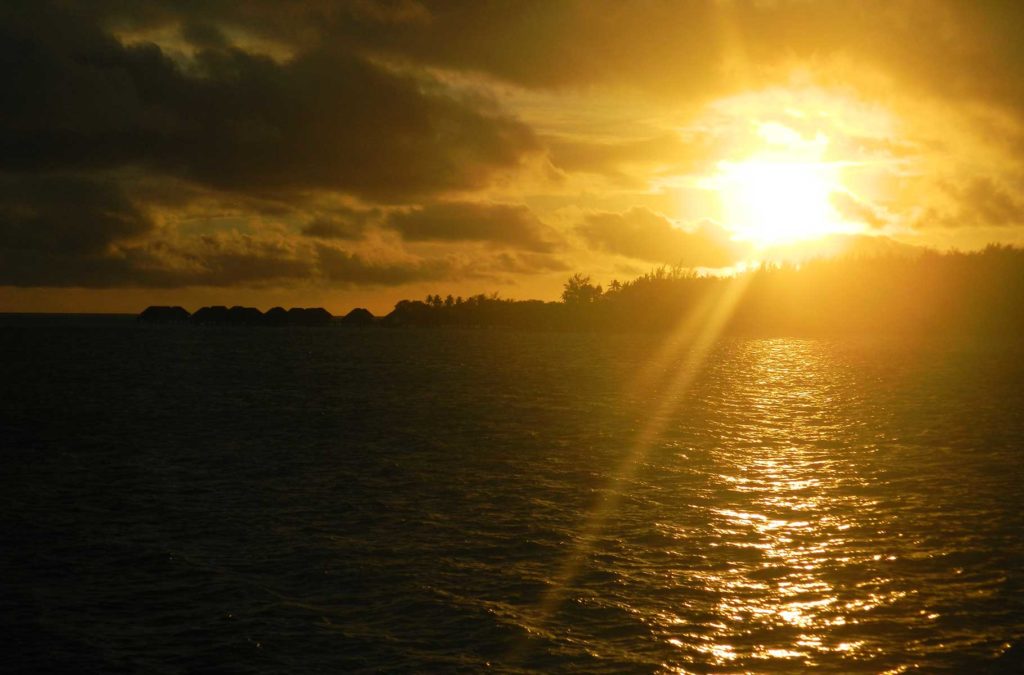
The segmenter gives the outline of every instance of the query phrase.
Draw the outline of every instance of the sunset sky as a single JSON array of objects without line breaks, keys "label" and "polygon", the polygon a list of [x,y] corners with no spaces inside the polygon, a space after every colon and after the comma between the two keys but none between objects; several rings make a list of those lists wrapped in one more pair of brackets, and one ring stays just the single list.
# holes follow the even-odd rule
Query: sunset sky
[{"label": "sunset sky", "polygon": [[628,279],[663,264],[725,270],[766,258],[822,252],[977,248],[991,242],[1024,244],[1024,3],[942,0],[627,2],[354,2],[82,1],[13,0],[0,4],[0,311],[137,311],[150,304],[324,306],[338,314],[360,305],[384,314],[401,298],[500,291],[502,297],[556,299],[568,274],[582,270],[599,283]]}]

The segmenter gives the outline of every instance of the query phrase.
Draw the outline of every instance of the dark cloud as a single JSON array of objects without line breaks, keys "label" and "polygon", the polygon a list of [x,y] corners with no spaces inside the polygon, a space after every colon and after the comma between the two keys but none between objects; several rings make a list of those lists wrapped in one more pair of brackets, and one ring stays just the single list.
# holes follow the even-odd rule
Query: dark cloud
[{"label": "dark cloud", "polygon": [[308,222],[301,231],[304,236],[322,239],[351,240],[358,240],[363,238],[367,229],[372,221],[380,218],[380,212],[376,210],[359,211],[351,209],[337,209],[331,212],[321,213]]},{"label": "dark cloud", "polygon": [[242,235],[219,236],[207,235],[172,244],[159,241],[133,245],[111,245],[104,250],[70,251],[57,248],[46,250],[27,250],[0,249],[0,285],[105,288],[130,286],[171,288],[197,286],[222,287],[240,285],[255,287],[294,282],[313,278],[317,271],[309,256],[295,250],[285,242]]},{"label": "dark cloud", "polygon": [[550,252],[557,244],[557,235],[528,208],[521,205],[492,203],[453,202],[449,203],[437,203],[407,211],[392,213],[388,220],[389,226],[400,232],[405,240],[412,241],[481,241],[541,252]]},{"label": "dark cloud", "polygon": [[563,259],[555,255],[525,251],[500,252],[494,261],[495,267],[507,273],[518,274],[532,274],[561,271],[567,271],[572,267]]},{"label": "dark cloud", "polygon": [[364,231],[362,225],[345,219],[326,217],[318,217],[309,222],[302,230],[303,235],[310,237],[325,239],[356,240],[362,238]]},{"label": "dark cloud", "polygon": [[[1024,44],[1018,39],[1024,23],[1024,6],[1010,0],[967,2],[955,0],[863,0],[852,4],[809,0],[663,2],[659,0],[524,0],[520,2],[452,2],[448,0],[378,3],[355,0],[351,2],[248,2],[244,13],[231,3],[99,3],[102,14],[124,16],[139,23],[172,22],[184,15],[230,24],[300,49],[307,45],[343,43],[360,52],[399,61],[479,73],[532,88],[560,88],[614,84],[644,90],[652,95],[705,99],[730,90],[772,83],[788,76],[770,66],[800,60],[823,64],[834,58],[865,72],[873,69],[895,76],[903,87],[914,87],[942,97],[970,97],[1019,107],[1024,104],[1024,84],[1014,75],[1024,63]],[[849,73],[842,73],[836,83],[849,85]]]},{"label": "dark cloud", "polygon": [[1019,226],[1024,224],[1024,195],[999,181],[988,177],[977,177],[959,181],[944,180],[936,186],[939,191],[947,196],[952,203],[948,208],[930,207],[914,222],[919,228],[938,227],[958,228],[967,227],[1000,227]]},{"label": "dark cloud", "polygon": [[203,49],[225,49],[230,47],[230,42],[219,28],[212,24],[199,21],[186,21],[181,27],[181,34],[183,39],[193,46]]},{"label": "dark cloud", "polygon": [[[791,64],[807,66],[807,84],[857,88],[882,104],[936,97],[980,118],[970,133],[1007,148],[1022,144],[1024,4],[919,0],[694,2],[563,0],[479,3],[440,0],[251,2],[144,0],[9,0],[0,9],[0,284],[108,287],[320,283],[391,285],[491,269],[524,274],[561,269],[562,238],[524,206],[483,202],[480,192],[545,152],[555,171],[593,173],[630,185],[650,185],[652,177],[700,171],[724,152],[708,128],[660,135],[639,129],[685,128],[693,110],[720,95],[790,83]],[[684,232],[653,211],[587,214],[575,232],[593,248],[649,262],[713,267],[736,261],[737,247],[714,225]],[[941,186],[921,225],[1022,225],[1024,198],[1001,167],[991,166],[989,179],[975,176]],[[357,242],[375,227],[391,228],[409,242],[485,242],[474,265],[384,251],[377,257],[335,247],[340,242]],[[920,136],[939,124],[924,114],[905,139],[850,134],[831,148],[838,160],[885,157],[901,160],[953,148],[932,148]],[[887,213],[848,193],[832,196],[838,211],[877,228],[885,223]],[[482,92],[508,93],[548,133],[542,137]],[[825,123],[797,109],[786,122],[809,139]],[[630,114],[648,104],[652,120],[638,120],[625,140],[617,95]],[[556,107],[583,90],[602,108],[583,112]],[[627,195],[564,196],[583,205],[614,196],[615,210],[628,206]],[[344,201],[366,211],[326,210],[315,205]],[[251,233],[201,237],[216,226]],[[675,99],[667,109],[650,105],[659,97]],[[301,234],[276,239],[260,229]],[[589,123],[577,129],[566,123],[579,117]]]},{"label": "dark cloud", "polygon": [[1010,226],[1024,224],[1024,195],[990,178],[974,178],[950,187],[950,191],[956,196],[968,214],[973,213],[974,217],[970,219],[973,223],[969,222],[963,224],[975,224],[991,226]]},{"label": "dark cloud", "polygon": [[391,22],[355,20],[343,15],[335,16],[327,30],[371,52],[387,53],[448,68],[484,72],[501,79],[531,87],[562,87],[614,80],[640,85],[673,80],[673,90],[700,91],[714,88],[717,72],[709,66],[721,52],[721,37],[715,29],[716,3],[613,2],[529,0],[503,3],[424,2],[430,21]]},{"label": "dark cloud", "polygon": [[0,104],[0,166],[9,170],[89,169],[140,166],[223,189],[247,191],[317,188],[349,192],[381,200],[409,200],[425,194],[484,186],[496,170],[513,168],[538,147],[531,130],[481,99],[457,94],[434,81],[389,71],[335,44],[306,49],[286,63],[220,45],[214,27],[185,22],[188,39],[203,46],[189,66],[180,65],[154,44],[124,45],[83,16],[54,5],[7,4],[0,12],[0,68],[5,80]]},{"label": "dark cloud", "polygon": [[590,87],[607,84],[638,89],[655,96],[703,100],[725,92],[785,81],[789,70],[772,66],[800,61],[827,66],[832,60],[854,66],[825,84],[851,85],[850,76],[877,70],[894,77],[902,89],[909,87],[952,99],[967,97],[1018,107],[1024,106],[1024,83],[1015,75],[1024,63],[1024,44],[1018,39],[1024,23],[1024,6],[1011,0],[862,0],[853,4],[817,0],[664,2],[660,0],[523,0],[519,2],[457,2],[434,0],[385,2],[308,0],[286,3],[268,0],[249,0],[242,9],[234,2],[197,2],[93,0],[74,4],[92,20],[138,28],[181,25],[194,41],[198,26],[227,26],[302,52],[339,44],[363,56],[476,73],[534,88]]},{"label": "dark cloud", "polygon": [[[171,230],[155,230],[149,212],[203,202],[207,195],[231,193],[243,209],[230,217],[244,219],[246,212],[284,219],[294,217],[312,193],[348,193],[372,201],[409,203],[450,190],[469,191],[487,185],[496,172],[514,168],[540,147],[531,130],[479,96],[456,92],[435,79],[384,68],[336,41],[312,40],[284,60],[242,50],[227,37],[240,24],[255,34],[275,37],[275,22],[290,23],[275,5],[255,3],[244,11],[225,3],[101,3],[15,2],[0,4],[0,238],[0,283],[16,285],[147,286],[259,284],[317,277],[316,256],[275,249],[262,240],[173,239]],[[306,237],[355,240],[363,235],[371,216],[358,212],[322,211],[302,228]],[[372,284],[427,272],[367,264],[354,254],[327,269],[327,278],[357,281],[363,268]],[[181,44],[169,49],[143,40],[123,42],[110,32],[116,27],[127,32],[171,26],[180,32]],[[384,6],[368,5],[352,20],[366,20],[367,11],[383,21]],[[305,34],[297,26],[288,39]],[[295,8],[302,15],[314,6]]]},{"label": "dark cloud", "polygon": [[882,213],[876,208],[846,191],[838,191],[830,194],[830,200],[840,215],[849,220],[866,224],[875,229],[885,227],[888,223]]},{"label": "dark cloud", "polygon": [[157,287],[181,285],[172,282],[174,276],[159,272],[155,274],[146,272],[136,264],[131,255],[103,253],[88,253],[70,254],[57,251],[13,251],[9,249],[0,249],[0,286],[35,287],[71,287],[104,288],[130,286]]},{"label": "dark cloud", "polygon": [[153,228],[150,218],[128,198],[116,183],[107,180],[72,176],[45,176],[0,174],[0,249],[8,251],[61,251],[70,254],[91,254],[101,251],[114,241],[139,236]]},{"label": "dark cloud", "polygon": [[657,173],[686,174],[705,168],[715,157],[719,144],[710,136],[686,139],[677,134],[672,133],[638,139],[599,141],[552,137],[546,139],[552,164],[557,168],[570,172],[581,172],[599,174],[627,180],[629,171],[638,167],[646,170],[657,169]]},{"label": "dark cloud", "polygon": [[182,259],[184,264],[177,270],[183,282],[192,285],[230,286],[235,285],[256,285],[274,282],[303,280],[312,276],[314,269],[309,257],[285,240],[263,239],[253,236],[232,234],[224,236],[203,236],[190,246],[184,246],[171,252]]},{"label": "dark cloud", "polygon": [[193,287],[278,287],[299,284],[319,284],[331,287],[369,286],[394,286],[418,281],[437,280],[459,273],[460,267],[450,258],[414,258],[374,257],[324,244],[296,247],[287,240],[267,239],[245,235],[230,234],[195,237],[174,244],[162,243],[112,247],[109,251],[75,254],[59,251],[20,251],[0,250],[0,285],[104,288],[119,287],[178,288]]},{"label": "dark cloud", "polygon": [[603,212],[587,214],[576,230],[591,247],[611,253],[658,263],[691,267],[722,267],[732,265],[740,259],[740,252],[721,228],[709,223],[703,224],[694,231],[685,231],[674,226],[668,219],[645,208],[635,208],[623,213]]},{"label": "dark cloud", "polygon": [[343,286],[354,285],[366,285],[395,286],[413,282],[435,280],[447,277],[453,272],[454,264],[448,259],[424,259],[381,261],[371,259],[359,253],[350,252],[327,246],[319,246],[317,250],[318,262],[323,277],[332,283]]}]

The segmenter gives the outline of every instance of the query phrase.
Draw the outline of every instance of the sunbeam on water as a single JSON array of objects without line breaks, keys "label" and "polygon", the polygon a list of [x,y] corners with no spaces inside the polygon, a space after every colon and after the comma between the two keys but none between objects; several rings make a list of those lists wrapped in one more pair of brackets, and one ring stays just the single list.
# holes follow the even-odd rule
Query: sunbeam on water
[{"label": "sunbeam on water", "polygon": [[739,356],[745,375],[723,391],[712,407],[719,413],[709,420],[720,432],[720,447],[709,450],[708,486],[715,505],[706,507],[707,569],[696,569],[686,579],[714,598],[715,625],[709,631],[671,638],[681,650],[694,649],[715,665],[725,665],[742,657],[812,665],[831,652],[849,657],[865,646],[864,640],[846,640],[835,628],[858,623],[857,613],[892,600],[842,583],[846,572],[871,561],[872,554],[850,549],[851,533],[871,530],[871,499],[857,492],[866,484],[852,458],[836,456],[834,439],[844,433],[847,422],[835,414],[849,385],[822,360],[826,357],[811,343],[797,341],[747,342]]},{"label": "sunbeam on water", "polygon": [[951,489],[936,472],[956,470],[947,462],[927,455],[944,453],[942,447],[920,448],[885,443],[867,413],[857,381],[865,374],[836,359],[835,346],[811,341],[769,340],[745,342],[719,363],[711,381],[721,385],[703,395],[706,428],[715,430],[714,439],[677,455],[682,464],[701,467],[697,482],[680,487],[678,509],[686,514],[686,526],[663,522],[662,528],[692,553],[692,562],[674,569],[685,610],[661,614],[672,618],[658,627],[666,642],[679,651],[668,663],[761,669],[825,666],[842,669],[879,663],[893,650],[893,633],[906,632],[908,652],[901,667],[914,667],[933,653],[985,643],[992,635],[950,636],[948,640],[911,638],[929,625],[962,622],[965,603],[994,598],[1006,578],[996,570],[977,575],[971,582],[960,582],[964,570],[939,562],[962,552],[975,539],[969,529],[947,539],[939,549],[922,521],[941,529],[944,515],[933,504],[921,504],[932,480],[936,489]]},{"label": "sunbeam on water", "polygon": [[[159,671],[163,669],[274,672],[329,670],[497,670],[616,672],[865,672],[1014,670],[1024,634],[1024,509],[1022,351],[1014,344],[889,340],[728,339],[697,333],[674,344],[655,337],[449,330],[281,331],[149,329],[132,324],[51,324],[19,318],[2,335],[7,371],[19,387],[3,390],[4,595],[3,633],[26,670]],[[46,377],[37,377],[30,364],[47,362]]]}]

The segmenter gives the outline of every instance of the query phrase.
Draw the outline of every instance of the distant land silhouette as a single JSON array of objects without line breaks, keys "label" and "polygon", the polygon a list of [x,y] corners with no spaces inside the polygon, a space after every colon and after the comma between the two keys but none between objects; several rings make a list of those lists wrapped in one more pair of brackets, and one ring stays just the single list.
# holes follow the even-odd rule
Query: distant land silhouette
[{"label": "distant land silhouette", "polygon": [[234,306],[230,308],[223,306],[212,306],[202,307],[193,314],[179,306],[149,306],[137,317],[140,322],[167,324],[172,323],[188,323],[210,325],[283,326],[293,325],[302,326],[326,326],[332,321],[333,317],[325,308],[292,308],[286,311],[281,307],[275,307],[264,313],[253,307]]},{"label": "distant land silhouette", "polygon": [[241,325],[451,326],[600,331],[670,331],[698,310],[711,316],[713,308],[720,308],[723,333],[809,335],[899,333],[974,333],[1019,335],[1024,329],[1024,249],[993,244],[980,252],[925,252],[915,256],[855,257],[813,260],[802,264],[765,264],[753,270],[729,277],[703,276],[681,267],[661,267],[628,282],[612,281],[607,288],[593,284],[588,276],[576,273],[565,282],[561,302],[501,299],[495,294],[464,297],[428,295],[424,301],[403,299],[385,317],[376,317],[361,307],[338,319],[322,308],[284,310],[278,306],[265,313],[251,307],[205,307],[190,315],[181,307],[149,307],[138,317],[142,322]]}]

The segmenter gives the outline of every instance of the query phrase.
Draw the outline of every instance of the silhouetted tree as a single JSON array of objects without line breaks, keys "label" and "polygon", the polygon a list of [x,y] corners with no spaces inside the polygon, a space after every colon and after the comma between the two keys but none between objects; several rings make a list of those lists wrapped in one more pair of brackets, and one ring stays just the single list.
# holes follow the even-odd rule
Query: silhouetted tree
[{"label": "silhouetted tree", "polygon": [[[809,260],[798,265],[773,262],[728,278],[701,274],[680,266],[660,267],[627,282],[611,281],[607,294],[585,274],[576,273],[565,282],[561,303],[501,299],[495,294],[456,298],[453,305],[432,294],[428,303],[402,301],[384,323],[436,325],[507,326],[544,329],[658,331],[678,327],[680,318],[700,307],[721,307],[727,310],[721,331],[735,334],[783,335],[984,333],[1011,337],[1024,333],[1024,249],[992,245],[979,253],[921,251],[912,255],[887,255]],[[220,307],[197,311],[194,322],[218,323],[228,309]]]},{"label": "silhouetted tree", "polygon": [[564,289],[561,298],[567,304],[589,304],[597,300],[603,293],[601,286],[595,286],[590,283],[590,277],[579,273],[574,273],[567,281],[564,285]]}]

